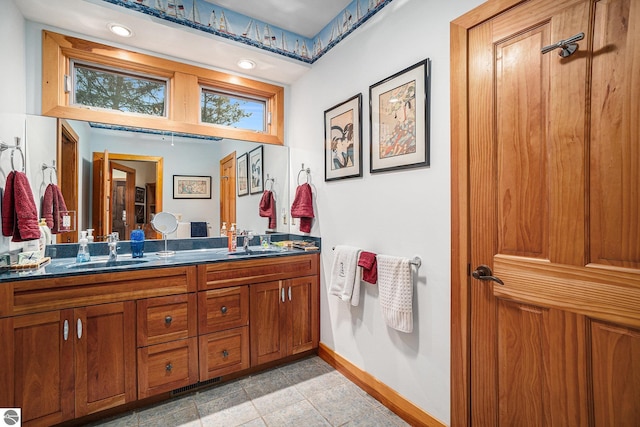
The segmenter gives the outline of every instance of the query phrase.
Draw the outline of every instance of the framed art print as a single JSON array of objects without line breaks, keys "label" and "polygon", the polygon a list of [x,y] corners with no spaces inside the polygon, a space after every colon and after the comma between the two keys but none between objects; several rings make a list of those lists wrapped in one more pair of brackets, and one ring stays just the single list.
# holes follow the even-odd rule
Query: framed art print
[{"label": "framed art print", "polygon": [[430,60],[426,59],[388,78],[370,86],[370,169],[371,173],[429,166],[429,98],[430,76]]},{"label": "framed art print", "polygon": [[325,156],[325,181],[329,181],[362,176],[362,151],[361,114],[362,95],[361,93],[329,109],[324,112],[325,142],[324,152]]},{"label": "framed art print", "polygon": [[261,145],[249,152],[249,179],[250,193],[254,194],[263,192],[263,146]]},{"label": "framed art print", "polygon": [[237,157],[237,190],[238,196],[243,196],[249,194],[248,173],[248,155],[249,154],[245,153]]},{"label": "framed art print", "polygon": [[211,199],[211,176],[173,175],[173,199]]}]

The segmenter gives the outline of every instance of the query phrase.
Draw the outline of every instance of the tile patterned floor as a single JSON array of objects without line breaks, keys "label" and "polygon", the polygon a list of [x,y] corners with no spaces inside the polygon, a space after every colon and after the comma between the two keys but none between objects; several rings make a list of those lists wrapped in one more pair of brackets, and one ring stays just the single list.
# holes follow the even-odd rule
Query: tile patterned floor
[{"label": "tile patterned floor", "polygon": [[127,427],[131,426],[146,427],[232,427],[236,426],[255,427],[305,427],[326,426],[363,427],[367,426],[384,427],[409,426],[405,422],[321,359],[314,356],[281,367],[178,397],[168,402],[119,416],[93,425],[103,427]]}]

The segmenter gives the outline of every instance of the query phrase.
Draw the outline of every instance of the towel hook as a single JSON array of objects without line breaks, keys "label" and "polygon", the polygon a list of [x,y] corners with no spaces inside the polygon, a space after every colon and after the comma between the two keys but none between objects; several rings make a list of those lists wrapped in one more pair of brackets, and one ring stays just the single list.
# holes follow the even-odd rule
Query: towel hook
[{"label": "towel hook", "polygon": [[305,170],[304,163],[302,163],[302,165],[301,169],[298,174],[297,179],[297,184],[300,185],[299,179],[301,173],[306,172],[306,183],[309,183],[310,168],[306,168]]}]

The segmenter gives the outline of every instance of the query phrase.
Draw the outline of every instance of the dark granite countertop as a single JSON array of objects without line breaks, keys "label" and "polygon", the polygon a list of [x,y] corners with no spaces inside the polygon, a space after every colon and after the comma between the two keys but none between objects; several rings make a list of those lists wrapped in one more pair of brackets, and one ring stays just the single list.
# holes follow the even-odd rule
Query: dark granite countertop
[{"label": "dark granite countertop", "polygon": [[[91,256],[90,262],[82,263],[76,263],[75,255],[78,245],[69,244],[65,245],[52,245],[47,248],[47,256],[53,256],[51,261],[39,268],[11,271],[0,275],[0,282],[4,282],[52,277],[84,275],[93,274],[191,265],[214,262],[232,262],[249,259],[300,255],[305,254],[318,253],[320,249],[309,251],[291,248],[283,248],[273,245],[266,249],[253,245],[249,246],[249,251],[243,251],[240,235],[239,240],[240,245],[235,253],[230,253],[226,246],[226,239],[220,238],[178,239],[168,241],[168,250],[176,252],[169,256],[161,256],[164,249],[164,241],[145,241],[145,252],[143,258],[131,258],[128,241],[120,241],[116,264],[108,262],[108,250],[105,243],[93,243],[89,245]],[[314,241],[319,248],[321,239],[282,234],[272,236],[272,242],[287,240],[299,240]]]}]

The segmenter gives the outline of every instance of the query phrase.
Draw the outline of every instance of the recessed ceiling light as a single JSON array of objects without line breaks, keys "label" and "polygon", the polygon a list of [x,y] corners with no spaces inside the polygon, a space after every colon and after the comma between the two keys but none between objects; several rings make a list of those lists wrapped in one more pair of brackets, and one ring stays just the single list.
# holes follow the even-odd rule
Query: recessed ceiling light
[{"label": "recessed ceiling light", "polygon": [[129,37],[133,35],[133,34],[132,30],[125,26],[120,24],[114,23],[112,23],[108,25],[109,30],[115,34],[122,37]]},{"label": "recessed ceiling light", "polygon": [[240,68],[248,70],[255,68],[256,64],[254,61],[247,59],[242,59],[238,61],[237,64]]}]

